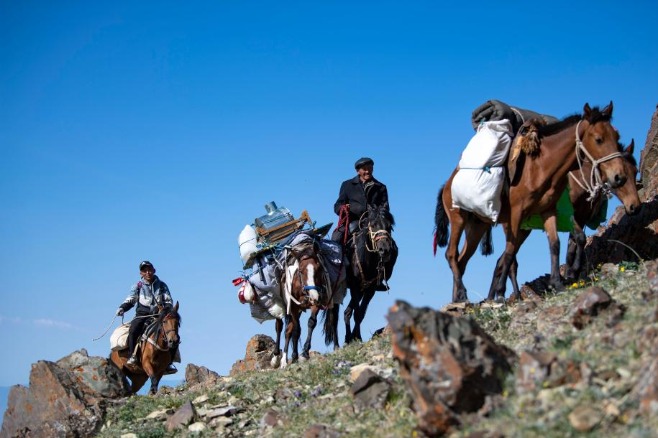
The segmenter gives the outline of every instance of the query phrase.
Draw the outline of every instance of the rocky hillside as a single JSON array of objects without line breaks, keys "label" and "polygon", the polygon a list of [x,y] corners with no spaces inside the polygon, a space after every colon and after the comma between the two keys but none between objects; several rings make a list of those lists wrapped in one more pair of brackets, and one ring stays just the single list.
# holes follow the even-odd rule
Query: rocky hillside
[{"label": "rocky hillside", "polygon": [[[415,309],[400,301],[389,314],[391,328],[368,342],[349,346],[331,354],[313,356],[310,361],[281,370],[246,371],[227,378],[189,366],[190,384],[175,388],[163,388],[156,397],[142,396],[120,399],[120,406],[108,410],[98,436],[109,437],[227,436],[318,437],[363,436],[402,437],[406,436],[445,435],[457,437],[494,436],[574,436],[583,433],[596,437],[657,436],[658,426],[658,261],[604,265],[591,285],[519,304],[490,307],[475,305],[457,310],[462,316],[426,309]],[[415,352],[403,352],[403,343],[415,331]],[[413,362],[432,373],[409,372],[407,365]],[[399,321],[411,316],[413,327],[400,331]],[[506,355],[492,354],[496,347]]]}]

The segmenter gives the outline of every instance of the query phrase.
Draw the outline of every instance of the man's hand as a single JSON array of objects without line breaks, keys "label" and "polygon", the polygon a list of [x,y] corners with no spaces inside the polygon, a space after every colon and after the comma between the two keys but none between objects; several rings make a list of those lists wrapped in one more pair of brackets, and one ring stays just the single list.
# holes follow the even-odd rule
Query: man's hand
[{"label": "man's hand", "polygon": [[118,308],[116,312],[116,316],[123,316],[125,312],[123,308],[119,307],[121,308]]}]

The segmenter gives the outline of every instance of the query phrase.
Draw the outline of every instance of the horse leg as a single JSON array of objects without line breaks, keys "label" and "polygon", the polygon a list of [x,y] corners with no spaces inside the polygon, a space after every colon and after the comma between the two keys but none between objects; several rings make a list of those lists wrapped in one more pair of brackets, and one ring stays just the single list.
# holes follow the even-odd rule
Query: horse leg
[{"label": "horse leg", "polygon": [[557,221],[556,214],[554,211],[542,215],[544,219],[544,228],[546,232],[549,243],[549,247],[551,263],[550,283],[557,291],[565,289],[564,288],[559,270],[559,259],[560,243],[557,231]]},{"label": "horse leg", "polygon": [[[463,291],[463,293],[458,290],[457,301],[454,302],[464,302],[468,301],[465,287],[462,281],[468,262],[475,252],[485,232],[490,229],[490,226],[478,220],[468,219],[464,223],[465,241],[461,251],[457,260],[457,267],[459,274],[459,282]],[[453,301],[454,299],[454,289],[453,291]]]},{"label": "horse leg", "polygon": [[574,229],[569,235],[568,247],[566,257],[566,266],[565,277],[569,280],[576,280],[579,278],[584,265],[584,248],[586,241],[586,237],[583,229],[579,225],[574,223]]},{"label": "horse leg", "polygon": [[283,329],[284,323],[282,319],[277,318],[275,321],[276,341],[275,346],[270,363],[272,368],[278,368],[281,364],[281,350],[280,346],[281,336]]},{"label": "horse leg", "polygon": [[456,209],[448,210],[451,214],[450,225],[451,230],[445,256],[449,266],[453,274],[453,283],[452,302],[463,302],[468,301],[467,292],[462,280],[462,271],[458,263],[458,248],[462,233],[464,230],[465,217],[460,210]]},{"label": "horse leg", "polygon": [[296,363],[299,357],[298,346],[301,333],[301,325],[300,321],[301,317],[301,310],[298,310],[292,312],[291,319],[293,324],[292,337],[292,348],[291,363]]},{"label": "horse leg", "polygon": [[[509,278],[512,284],[513,292],[511,296],[510,295],[510,300],[517,300],[521,298],[520,289],[518,285],[517,277],[518,269],[518,261],[516,256],[515,256],[510,267],[509,274]],[[527,230],[521,229],[519,232],[520,245],[524,242],[530,234],[531,230]]]},{"label": "horse leg", "polygon": [[280,363],[280,368],[285,368],[288,364],[288,351],[293,331],[294,327],[293,326],[293,319],[291,315],[286,315],[286,321],[285,340],[283,349],[282,356]]},{"label": "horse leg", "polygon": [[311,309],[311,314],[308,321],[308,331],[306,340],[303,347],[302,354],[301,353],[302,358],[309,359],[310,355],[311,343],[312,335],[317,323],[317,316],[319,312],[319,307],[315,306]]},{"label": "horse leg", "polygon": [[154,375],[153,374],[150,378],[151,385],[149,390],[149,394],[151,395],[155,395],[156,394],[158,390],[159,382],[162,376],[159,372],[158,374]]},{"label": "horse leg", "polygon": [[345,340],[345,344],[349,344],[354,339],[352,331],[350,327],[350,321],[354,312],[358,307],[360,301],[362,297],[362,292],[359,286],[354,287],[350,288],[350,300],[344,312],[344,318],[346,329]]},{"label": "horse leg", "polygon": [[365,316],[369,303],[374,296],[375,292],[375,287],[370,287],[363,293],[363,297],[357,308],[356,308],[354,317],[355,323],[354,321],[353,339],[357,339],[362,342],[362,340],[360,329],[361,324]]}]

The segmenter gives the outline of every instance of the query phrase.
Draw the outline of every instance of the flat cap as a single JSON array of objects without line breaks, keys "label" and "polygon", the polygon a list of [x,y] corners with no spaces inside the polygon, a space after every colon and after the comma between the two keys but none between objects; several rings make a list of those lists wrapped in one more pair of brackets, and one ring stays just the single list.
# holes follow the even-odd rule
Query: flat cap
[{"label": "flat cap", "polygon": [[355,169],[358,169],[363,166],[368,164],[373,165],[374,165],[374,161],[371,158],[367,157],[362,157],[355,162]]}]

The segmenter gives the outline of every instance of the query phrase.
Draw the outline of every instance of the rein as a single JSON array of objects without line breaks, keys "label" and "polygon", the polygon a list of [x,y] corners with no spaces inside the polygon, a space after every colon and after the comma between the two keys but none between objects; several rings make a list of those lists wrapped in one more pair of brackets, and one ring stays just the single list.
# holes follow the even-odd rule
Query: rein
[{"label": "rein", "polygon": [[340,229],[341,226],[344,226],[343,245],[345,245],[349,237],[349,204],[345,204],[340,207],[339,212],[339,220],[337,225],[337,229]]},{"label": "rein", "polygon": [[[576,126],[576,156],[582,179],[580,182],[571,172],[569,174],[579,186],[588,192],[590,196],[586,199],[593,202],[601,191],[609,197],[611,196],[610,192],[606,185],[602,183],[601,173],[599,168],[599,164],[617,158],[622,158],[622,154],[619,152],[615,152],[596,160],[586,149],[579,135],[579,127],[582,121],[581,119]],[[586,180],[584,173],[582,170],[582,159],[579,153],[581,150],[587,159],[592,162],[592,169],[590,175],[589,181]]]}]

